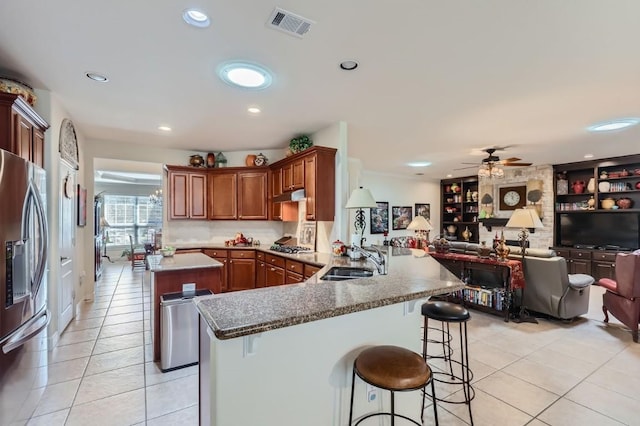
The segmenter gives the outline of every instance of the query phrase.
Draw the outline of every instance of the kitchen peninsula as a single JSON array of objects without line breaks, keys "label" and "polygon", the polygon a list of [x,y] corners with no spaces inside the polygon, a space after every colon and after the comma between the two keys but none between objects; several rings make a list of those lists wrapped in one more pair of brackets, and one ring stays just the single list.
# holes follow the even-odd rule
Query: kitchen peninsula
[{"label": "kitchen peninsula", "polygon": [[[346,424],[349,408],[351,366],[357,354],[368,345],[385,344],[398,345],[421,353],[421,323],[420,304],[430,296],[454,291],[463,288],[463,283],[423,251],[403,249],[405,255],[389,256],[389,274],[344,281],[323,281],[319,279],[331,266],[362,265],[364,261],[352,262],[345,258],[328,258],[329,263],[316,274],[302,283],[221,294],[197,298],[196,303],[200,316],[200,424],[223,426],[240,424],[280,425],[299,424],[325,426]],[[367,393],[361,381],[356,385],[355,411],[358,416],[389,404],[388,395],[381,395],[372,403],[367,402]],[[421,399],[418,391],[395,396],[398,409],[416,411]]]},{"label": "kitchen peninsula", "polygon": [[147,256],[150,272],[151,310],[151,328],[154,356],[154,361],[160,361],[160,297],[166,293],[183,291],[182,284],[194,283],[197,290],[206,289],[210,290],[215,294],[221,292],[221,272],[222,264],[214,259],[201,253],[187,253],[183,254],[177,254],[171,257],[164,257],[160,255]]}]

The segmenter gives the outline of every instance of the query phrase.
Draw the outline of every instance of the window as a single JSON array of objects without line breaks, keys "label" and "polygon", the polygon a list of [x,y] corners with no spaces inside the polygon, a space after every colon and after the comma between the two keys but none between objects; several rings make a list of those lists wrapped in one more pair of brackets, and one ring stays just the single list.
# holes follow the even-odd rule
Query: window
[{"label": "window", "polygon": [[149,235],[150,231],[160,229],[162,225],[162,204],[150,204],[148,196],[105,195],[104,196],[104,215],[107,222],[109,223],[107,244],[119,246],[129,246],[129,235],[133,236],[133,242],[140,245],[150,241]]}]

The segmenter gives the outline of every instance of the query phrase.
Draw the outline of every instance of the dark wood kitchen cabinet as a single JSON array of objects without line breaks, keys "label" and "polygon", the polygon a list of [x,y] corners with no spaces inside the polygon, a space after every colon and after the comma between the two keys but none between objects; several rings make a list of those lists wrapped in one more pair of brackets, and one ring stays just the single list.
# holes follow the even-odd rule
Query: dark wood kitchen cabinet
[{"label": "dark wood kitchen cabinet", "polygon": [[266,286],[271,286],[284,285],[286,281],[285,268],[285,259],[282,257],[274,255],[269,253],[270,254],[266,254]]},{"label": "dark wood kitchen cabinet", "polygon": [[266,261],[266,257],[265,253],[261,252],[256,252],[256,276],[255,280],[256,284],[256,288],[265,287],[266,285],[266,272],[267,266]]},{"label": "dark wood kitchen cabinet", "polygon": [[49,124],[37,114],[29,104],[22,98],[14,94],[0,93],[0,147],[36,164],[41,167],[44,167],[44,133],[49,128]]},{"label": "dark wood kitchen cabinet", "polygon": [[209,191],[210,195],[209,218],[216,220],[236,220],[238,215],[237,208],[237,173],[234,171],[216,171],[210,174]]},{"label": "dark wood kitchen cabinet", "polygon": [[304,158],[300,158],[288,163],[287,163],[282,166],[282,188],[283,192],[287,191],[291,191],[304,188],[304,180],[305,176],[304,163]]},{"label": "dark wood kitchen cabinet", "polygon": [[221,271],[221,291],[224,292],[228,291],[228,250],[210,249],[204,249],[203,252],[206,255],[213,258],[219,262],[223,264]]},{"label": "dark wood kitchen cabinet", "polygon": [[235,168],[231,170],[219,171],[211,171],[209,188],[210,196],[209,219],[216,220],[268,220],[268,183],[267,179],[268,171],[265,167],[258,170],[254,168]]},{"label": "dark wood kitchen cabinet", "polygon": [[282,203],[276,202],[275,204],[272,200],[276,197],[279,196],[283,193],[282,188],[282,168],[278,168],[269,172],[270,179],[270,195],[268,204],[270,209],[270,220],[282,220]]},{"label": "dark wood kitchen cabinet", "polygon": [[255,250],[229,250],[228,286],[227,291],[235,291],[255,288],[256,270]]},{"label": "dark wood kitchen cabinet", "polygon": [[178,219],[196,219],[201,220],[207,218],[207,173],[204,171],[197,171],[193,168],[172,166],[167,166],[168,176],[169,198],[169,219],[173,220]]},{"label": "dark wood kitchen cabinet", "polygon": [[308,279],[316,273],[323,268],[309,264],[305,264],[304,266],[304,270],[303,275],[305,280]]}]

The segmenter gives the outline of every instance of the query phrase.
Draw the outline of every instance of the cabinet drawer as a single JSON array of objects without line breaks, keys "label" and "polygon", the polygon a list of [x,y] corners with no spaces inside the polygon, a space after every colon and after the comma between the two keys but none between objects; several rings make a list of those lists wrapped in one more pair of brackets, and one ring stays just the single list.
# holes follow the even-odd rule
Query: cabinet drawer
[{"label": "cabinet drawer", "polygon": [[594,252],[593,254],[593,258],[594,260],[614,262],[616,257],[616,253],[604,253]]},{"label": "cabinet drawer", "polygon": [[272,255],[270,255],[270,254],[266,256],[266,261],[271,265],[276,266],[280,268],[285,268],[285,259],[281,257]]},{"label": "cabinet drawer", "polygon": [[255,257],[255,251],[251,250],[231,250],[230,253],[230,258],[235,259],[254,259]]},{"label": "cabinet drawer", "polygon": [[573,259],[591,259],[591,253],[593,252],[586,250],[570,250],[570,257]]},{"label": "cabinet drawer", "polygon": [[228,250],[210,249],[205,249],[204,252],[207,256],[217,258],[226,258],[228,254]]},{"label": "cabinet drawer", "polygon": [[200,249],[176,249],[176,253],[178,254],[197,253],[202,253],[202,250]]},{"label": "cabinet drawer", "polygon": [[285,262],[286,267],[285,269],[289,272],[293,272],[302,275],[303,273],[303,263],[296,261],[288,260],[288,258]]},{"label": "cabinet drawer", "polygon": [[261,252],[256,252],[256,259],[264,261],[266,257],[265,253]]},{"label": "cabinet drawer", "polygon": [[312,276],[320,270],[322,268],[313,265],[305,264],[304,267],[304,274],[303,274],[305,278],[308,278]]}]

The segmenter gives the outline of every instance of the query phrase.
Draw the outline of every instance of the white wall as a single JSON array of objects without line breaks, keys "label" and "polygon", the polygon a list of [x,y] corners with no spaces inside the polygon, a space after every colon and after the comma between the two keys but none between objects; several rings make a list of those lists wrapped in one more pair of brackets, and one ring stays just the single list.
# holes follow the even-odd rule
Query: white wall
[{"label": "white wall", "polygon": [[[435,229],[430,234],[430,238],[434,237],[437,232],[437,227],[440,222],[440,186],[439,181],[427,181],[416,178],[408,178],[392,175],[388,175],[362,170],[358,160],[350,159],[350,186],[352,190],[360,186],[369,189],[376,202],[389,202],[389,238],[403,236],[415,235],[414,231],[402,230],[392,230],[392,221],[391,207],[396,206],[411,206],[413,212],[415,203],[426,203],[431,205],[431,222]],[[365,244],[382,244],[384,238],[383,234],[370,234],[370,209],[365,209],[366,227],[364,235],[366,239]],[[355,210],[349,210],[349,234],[354,231]],[[349,239],[345,237],[344,243],[350,243]]]}]

